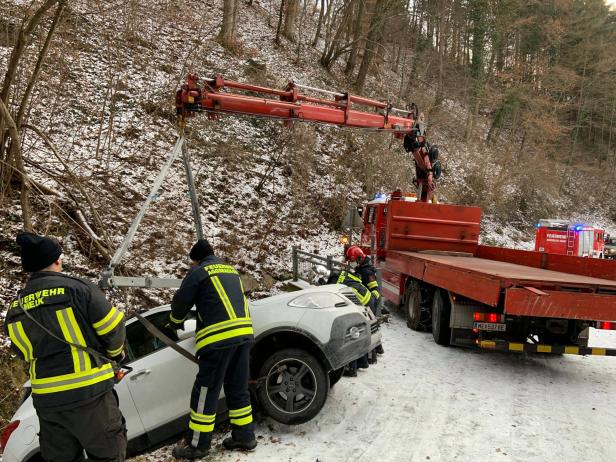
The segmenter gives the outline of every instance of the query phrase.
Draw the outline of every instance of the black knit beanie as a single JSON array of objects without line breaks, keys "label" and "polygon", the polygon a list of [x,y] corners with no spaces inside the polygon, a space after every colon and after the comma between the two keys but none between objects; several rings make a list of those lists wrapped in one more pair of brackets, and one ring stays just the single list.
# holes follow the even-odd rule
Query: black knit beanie
[{"label": "black knit beanie", "polygon": [[22,269],[27,272],[34,272],[39,271],[47,267],[57,260],[62,253],[62,248],[56,240],[48,237],[26,232],[17,234],[16,241],[21,248]]},{"label": "black knit beanie", "polygon": [[214,250],[210,244],[206,239],[199,239],[194,245],[191,250],[189,254],[190,259],[196,262],[198,262],[204,259],[209,256],[214,254]]}]

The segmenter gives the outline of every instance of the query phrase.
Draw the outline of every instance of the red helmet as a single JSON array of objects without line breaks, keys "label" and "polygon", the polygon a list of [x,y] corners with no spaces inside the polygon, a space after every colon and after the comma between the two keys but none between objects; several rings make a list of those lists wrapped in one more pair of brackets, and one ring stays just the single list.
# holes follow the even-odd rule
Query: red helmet
[{"label": "red helmet", "polygon": [[353,245],[348,248],[346,252],[346,256],[347,260],[353,262],[360,258],[364,257],[364,253],[361,249],[361,248],[356,245]]}]

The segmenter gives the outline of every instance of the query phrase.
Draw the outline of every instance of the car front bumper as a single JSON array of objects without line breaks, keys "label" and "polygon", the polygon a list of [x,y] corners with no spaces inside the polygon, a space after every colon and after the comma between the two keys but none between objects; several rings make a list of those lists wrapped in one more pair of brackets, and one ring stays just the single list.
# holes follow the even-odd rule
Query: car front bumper
[{"label": "car front bumper", "polygon": [[[381,331],[376,325],[376,321],[369,322],[366,318],[359,313],[350,313],[336,318],[332,324],[330,339],[328,343],[323,346],[323,350],[330,364],[332,370],[336,370],[357,359],[365,355],[381,343]],[[355,335],[351,334],[355,331]]]}]

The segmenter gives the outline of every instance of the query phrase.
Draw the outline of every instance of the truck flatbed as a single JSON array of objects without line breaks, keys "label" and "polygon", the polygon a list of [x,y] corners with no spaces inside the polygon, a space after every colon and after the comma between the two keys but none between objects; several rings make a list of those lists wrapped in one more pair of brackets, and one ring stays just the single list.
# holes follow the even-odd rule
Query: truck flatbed
[{"label": "truck flatbed", "polygon": [[542,285],[551,284],[570,287],[587,288],[591,289],[610,288],[616,289],[616,281],[585,276],[538,268],[506,262],[492,260],[471,256],[431,254],[427,252],[413,252],[397,251],[396,253],[423,260],[432,264],[449,266],[460,270],[479,273],[485,276],[490,276],[501,279],[503,283],[503,287],[513,285],[524,285],[540,283]]}]

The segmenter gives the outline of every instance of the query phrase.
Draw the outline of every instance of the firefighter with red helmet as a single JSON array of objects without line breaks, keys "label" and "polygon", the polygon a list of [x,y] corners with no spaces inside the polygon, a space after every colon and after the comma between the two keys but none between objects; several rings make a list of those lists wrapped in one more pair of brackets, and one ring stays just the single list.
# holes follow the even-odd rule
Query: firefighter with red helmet
[{"label": "firefighter with red helmet", "polygon": [[[346,258],[349,262],[355,273],[360,277],[362,284],[370,290],[374,302],[370,305],[375,316],[379,316],[382,314],[388,314],[388,311],[382,307],[381,294],[377,278],[377,271],[372,262],[371,258],[365,254],[360,247],[356,245],[349,246],[345,253]],[[384,353],[382,345],[380,345],[375,349],[379,355]]]}]

